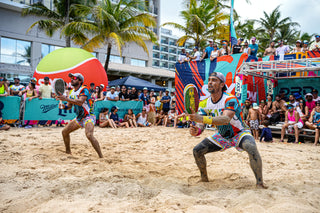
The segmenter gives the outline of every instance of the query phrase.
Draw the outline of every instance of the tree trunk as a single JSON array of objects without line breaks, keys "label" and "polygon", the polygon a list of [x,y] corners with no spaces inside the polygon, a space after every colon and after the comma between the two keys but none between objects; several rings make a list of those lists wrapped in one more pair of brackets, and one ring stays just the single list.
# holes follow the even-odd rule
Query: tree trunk
[{"label": "tree trunk", "polygon": [[109,42],[107,49],[107,55],[104,67],[106,74],[107,72],[109,63],[111,51],[112,46]]},{"label": "tree trunk", "polygon": [[[66,3],[67,4],[66,7],[66,17],[65,26],[70,23],[68,22],[71,20],[69,20],[70,4],[70,0],[67,0]],[[70,36],[68,36],[64,39],[66,39],[66,47],[71,47],[71,40]]]},{"label": "tree trunk", "polygon": [[70,36],[68,36],[64,39],[66,39],[66,47],[71,47],[71,40]]}]

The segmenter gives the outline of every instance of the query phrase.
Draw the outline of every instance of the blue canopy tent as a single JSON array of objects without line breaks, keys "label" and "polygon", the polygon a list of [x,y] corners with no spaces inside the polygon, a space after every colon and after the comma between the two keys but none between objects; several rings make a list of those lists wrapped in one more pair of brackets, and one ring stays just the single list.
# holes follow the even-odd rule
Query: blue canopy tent
[{"label": "blue canopy tent", "polygon": [[114,80],[109,82],[108,86],[111,87],[111,86],[124,85],[127,87],[134,87],[138,90],[142,90],[145,87],[149,88],[148,89],[148,90],[153,89],[156,91],[165,91],[166,88],[159,86],[148,81],[144,80],[132,76],[128,76],[121,79]]}]

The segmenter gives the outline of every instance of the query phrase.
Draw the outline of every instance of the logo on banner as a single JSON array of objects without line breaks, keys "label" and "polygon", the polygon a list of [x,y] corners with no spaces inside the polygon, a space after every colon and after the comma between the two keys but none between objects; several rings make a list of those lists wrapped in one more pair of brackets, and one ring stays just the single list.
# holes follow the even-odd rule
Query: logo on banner
[{"label": "logo on banner", "polygon": [[44,105],[40,105],[40,109],[42,110],[42,113],[46,113],[58,107],[58,104],[52,104],[46,105],[42,104]]}]

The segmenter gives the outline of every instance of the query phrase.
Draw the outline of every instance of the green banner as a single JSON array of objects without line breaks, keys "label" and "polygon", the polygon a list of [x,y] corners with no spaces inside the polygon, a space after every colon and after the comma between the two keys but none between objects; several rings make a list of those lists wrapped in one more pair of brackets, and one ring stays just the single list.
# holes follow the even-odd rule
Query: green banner
[{"label": "green banner", "polygon": [[111,109],[113,106],[117,106],[118,108],[118,112],[119,118],[123,119],[124,115],[127,114],[128,110],[128,109],[132,109],[134,114],[136,114],[136,115],[142,111],[143,106],[143,102],[139,101],[97,101],[99,102],[95,102],[94,109],[94,113],[97,119],[99,118],[99,114],[103,108],[108,108],[111,113]]},{"label": "green banner", "polygon": [[286,95],[287,96],[291,94],[298,93],[303,96],[308,93],[311,93],[313,89],[318,89],[316,90],[320,91],[320,78],[315,78],[311,77],[309,78],[297,79],[293,78],[287,79],[282,79],[278,80],[277,92],[275,93],[278,94],[280,90],[281,91],[284,91]]},{"label": "green banner", "polygon": [[2,113],[3,120],[17,120],[19,119],[20,105],[21,98],[17,96],[10,96],[6,97],[0,97],[0,110]]},{"label": "green banner", "polygon": [[25,105],[24,120],[39,120],[37,121],[44,120],[70,120],[74,119],[77,115],[73,112],[73,108],[70,110],[62,110],[58,108],[59,101],[58,101],[54,99],[44,99],[40,100],[38,99],[34,99],[30,101],[25,101]]}]

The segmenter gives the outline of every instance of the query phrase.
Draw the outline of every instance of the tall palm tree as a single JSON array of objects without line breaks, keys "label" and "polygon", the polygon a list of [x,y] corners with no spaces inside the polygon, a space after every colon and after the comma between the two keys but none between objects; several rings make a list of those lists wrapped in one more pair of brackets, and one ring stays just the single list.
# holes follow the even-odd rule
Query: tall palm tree
[{"label": "tall palm tree", "polygon": [[256,21],[261,25],[260,30],[264,30],[268,35],[269,39],[269,43],[270,42],[275,39],[274,38],[276,34],[277,31],[285,26],[292,27],[296,27],[301,26],[296,22],[292,22],[291,18],[290,17],[286,17],[282,19],[281,18],[281,13],[279,9],[280,7],[280,5],[274,9],[270,14],[267,14],[264,10],[264,18],[260,18],[260,19]]},{"label": "tall palm tree", "polygon": [[[38,29],[45,32],[47,36],[52,37],[54,33],[60,30],[72,20],[76,19],[75,13],[70,13],[70,6],[73,4],[78,4],[87,2],[84,0],[54,0],[54,9],[50,9],[45,6],[40,2],[33,4],[28,6],[22,10],[22,16],[32,15],[40,17],[46,19],[41,19],[32,24],[28,29],[27,33],[36,26],[38,26]],[[70,37],[66,35],[66,46],[70,48],[71,44]],[[91,2],[92,0],[88,1]]]},{"label": "tall palm tree", "polygon": [[286,40],[288,44],[295,44],[296,41],[299,37],[299,31],[298,31],[291,27],[287,25],[283,25],[276,33],[276,39],[279,40]]}]

